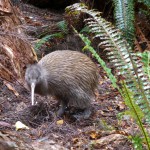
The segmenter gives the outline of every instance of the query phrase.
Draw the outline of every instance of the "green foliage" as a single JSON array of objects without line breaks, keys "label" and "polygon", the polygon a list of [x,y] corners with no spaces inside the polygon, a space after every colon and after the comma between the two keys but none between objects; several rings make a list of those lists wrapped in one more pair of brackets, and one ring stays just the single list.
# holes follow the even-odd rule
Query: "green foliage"
[{"label": "green foliage", "polygon": [[57,23],[57,27],[61,30],[62,33],[67,34],[68,32],[68,27],[66,21],[62,20],[64,21],[61,21]]},{"label": "green foliage", "polygon": [[134,0],[113,0],[115,7],[114,12],[115,16],[114,14],[116,21],[116,27],[122,31],[123,35],[123,36],[127,41],[130,45],[132,48],[134,43],[135,37],[135,30],[134,23],[135,19],[134,12]]},{"label": "green foliage", "polygon": [[130,91],[129,88],[128,89],[126,85],[123,81],[122,85],[123,85],[122,91],[123,90],[122,94],[123,92],[123,98],[124,96],[125,103],[129,108],[129,110],[124,113],[131,116],[133,117],[131,118],[134,118],[140,125],[142,118],[143,120],[144,115],[140,108],[136,103],[135,101],[133,92]]},{"label": "green foliage", "polygon": [[87,26],[86,26],[80,31],[81,35],[83,33],[90,33],[90,28]]},{"label": "green foliage", "polygon": [[61,31],[50,35],[47,35],[42,38],[36,43],[34,47],[36,51],[37,50],[40,49],[42,45],[49,41],[50,40],[56,38],[63,38],[66,33],[67,35],[68,31],[67,25],[66,21],[61,21],[57,23],[57,26],[60,30]]},{"label": "green foliage", "polygon": [[[125,100],[125,104],[129,107],[129,110],[125,112],[125,113],[129,115],[136,120],[136,121],[142,132],[144,136],[144,140],[146,141],[147,145],[149,148],[150,150],[150,140],[149,136],[142,123],[142,118],[143,120],[144,115],[140,108],[136,103],[136,101],[135,101],[133,92],[130,91],[129,88],[128,89],[126,85],[123,81],[122,85],[123,85],[122,91],[124,100]],[[141,144],[139,145],[136,144],[138,143],[135,143],[134,144],[135,148],[137,146],[143,145],[140,143],[137,144]],[[138,139],[141,140],[141,138]],[[135,140],[134,142],[136,142]]]},{"label": "green foliage", "polygon": [[60,32],[61,33],[57,33],[49,35],[46,36],[41,39],[39,40],[41,41],[39,41],[35,44],[34,49],[36,50],[40,49],[43,44],[47,42],[51,39],[56,38],[63,38],[63,34]]},{"label": "green foliage", "polygon": [[137,55],[142,58],[142,61],[144,65],[143,67],[144,67],[145,74],[146,72],[150,80],[150,52],[146,51],[142,53],[138,53]]},{"label": "green foliage", "polygon": [[[142,69],[142,64],[134,53],[133,53],[131,48],[125,39],[123,39],[122,34],[110,23],[101,17],[99,12],[92,10],[88,10],[86,6],[79,4],[75,4],[67,8],[68,13],[73,13],[74,11],[78,11],[82,13],[88,14],[89,18],[85,19],[86,25],[90,28],[90,32],[94,34],[94,37],[100,38],[102,42],[98,45],[104,47],[104,50],[107,51],[107,55],[109,59],[113,64],[117,71],[116,72],[116,76],[121,77],[120,82],[122,86],[120,92],[125,100],[125,101],[131,112],[129,113],[136,121],[140,128],[142,134],[149,149],[150,149],[150,144],[148,135],[144,128],[142,124],[142,119],[145,118],[150,125],[150,87],[149,83],[150,83],[148,78],[144,73]],[[86,46],[92,53],[92,50],[89,44],[90,42],[85,38],[81,37],[84,42],[85,40]],[[97,57],[97,53],[93,55]],[[115,81],[116,84],[115,80],[111,79],[111,81]],[[108,69],[105,70],[108,72]]]},{"label": "green foliage", "polygon": [[132,142],[135,149],[136,150],[143,150],[142,141],[143,143],[143,141],[139,135],[137,135],[135,136],[130,138]]}]

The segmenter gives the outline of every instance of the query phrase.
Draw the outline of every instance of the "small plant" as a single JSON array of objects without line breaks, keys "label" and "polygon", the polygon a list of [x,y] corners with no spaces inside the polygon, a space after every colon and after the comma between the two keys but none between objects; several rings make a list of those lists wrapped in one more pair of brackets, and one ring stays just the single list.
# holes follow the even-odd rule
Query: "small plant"
[{"label": "small plant", "polygon": [[49,41],[50,39],[59,38],[63,38],[63,35],[60,31],[59,33],[51,34],[52,35],[47,35],[45,36],[41,39],[35,44],[34,49],[36,50],[40,49],[42,45]]},{"label": "small plant", "polygon": [[129,139],[132,141],[133,147],[134,145],[135,150],[143,150],[143,145],[142,144],[143,142],[140,135],[135,135],[137,136],[133,136],[131,137],[130,135]]},{"label": "small plant", "polygon": [[58,30],[59,28],[60,30],[60,31],[56,33],[49,35],[47,35],[42,38],[36,43],[34,47],[36,51],[37,50],[40,49],[42,45],[49,41],[50,40],[56,38],[63,38],[65,34],[66,35],[68,32],[67,23],[65,21],[61,21],[57,23]]}]

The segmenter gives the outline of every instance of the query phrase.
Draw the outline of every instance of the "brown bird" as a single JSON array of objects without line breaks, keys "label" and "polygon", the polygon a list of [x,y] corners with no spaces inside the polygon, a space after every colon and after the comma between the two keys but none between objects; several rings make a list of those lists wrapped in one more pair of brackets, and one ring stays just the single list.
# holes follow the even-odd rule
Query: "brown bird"
[{"label": "brown bird", "polygon": [[91,112],[90,108],[91,104],[91,100],[95,99],[94,91],[97,86],[98,81],[98,77],[96,65],[91,61],[91,59],[84,54],[80,52],[68,50],[59,50],[51,53],[45,56],[36,64],[34,64],[28,67],[25,74],[25,79],[28,86],[31,89],[32,105],[34,105],[34,92],[41,95],[52,95],[56,97],[60,103],[61,104],[60,109],[59,109],[57,114],[58,116],[62,116],[64,114],[66,107],[72,107],[83,110],[83,114],[84,118],[88,118],[90,116]]}]

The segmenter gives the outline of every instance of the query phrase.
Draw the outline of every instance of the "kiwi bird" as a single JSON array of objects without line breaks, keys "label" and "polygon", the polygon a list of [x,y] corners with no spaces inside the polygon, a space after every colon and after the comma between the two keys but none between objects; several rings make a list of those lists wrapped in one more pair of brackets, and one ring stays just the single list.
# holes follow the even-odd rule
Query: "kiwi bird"
[{"label": "kiwi bird", "polygon": [[36,93],[44,96],[51,95],[56,97],[60,103],[60,107],[58,111],[58,116],[62,116],[64,114],[66,107],[72,107],[83,110],[83,114],[85,115],[85,119],[89,117],[91,113],[90,109],[91,105],[91,101],[96,98],[95,97],[94,90],[96,89],[98,81],[98,77],[97,68],[96,66],[89,57],[84,54],[80,52],[68,50],[59,50],[52,52],[42,58],[38,63],[31,65],[26,69],[25,78],[27,85],[31,91],[32,106],[33,104],[34,106],[34,92]]}]

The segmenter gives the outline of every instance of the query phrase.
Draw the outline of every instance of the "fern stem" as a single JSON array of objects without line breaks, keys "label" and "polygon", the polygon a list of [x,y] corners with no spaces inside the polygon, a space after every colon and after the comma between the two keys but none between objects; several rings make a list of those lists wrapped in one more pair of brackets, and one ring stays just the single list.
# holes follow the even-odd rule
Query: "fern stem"
[{"label": "fern stem", "polygon": [[146,142],[149,150],[150,150],[150,145],[147,134],[146,133],[142,123],[136,110],[133,104],[132,99],[129,94],[128,90],[124,81],[121,81],[124,83],[122,84],[124,89],[125,89],[125,95],[128,96],[128,100],[130,100],[130,103],[134,112],[137,119],[136,119],[138,122],[139,127],[140,127],[144,137],[145,137]]}]

